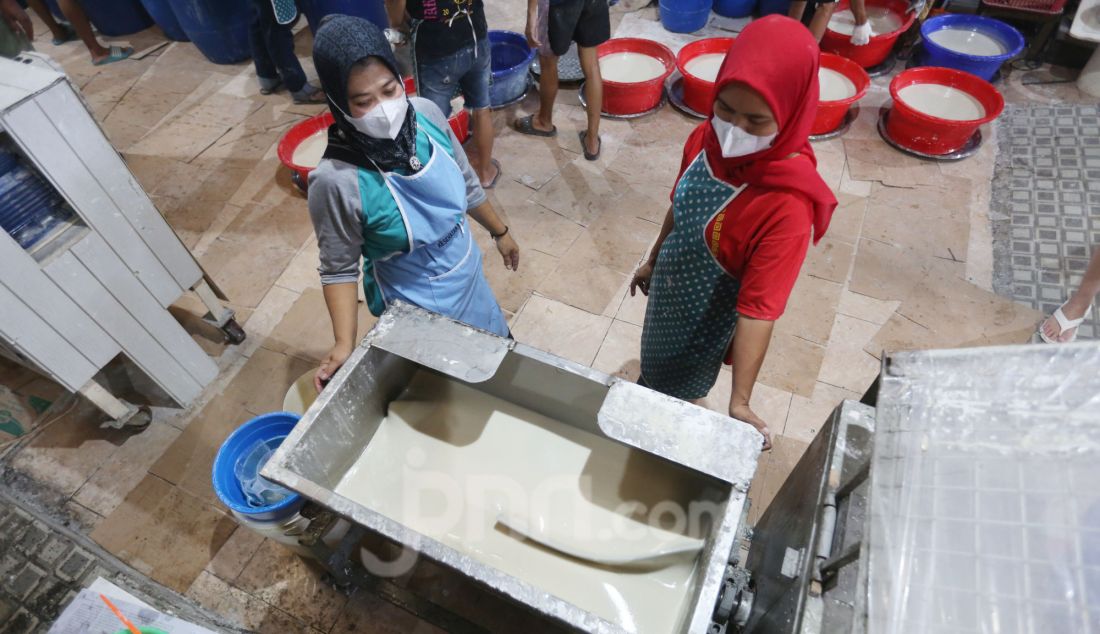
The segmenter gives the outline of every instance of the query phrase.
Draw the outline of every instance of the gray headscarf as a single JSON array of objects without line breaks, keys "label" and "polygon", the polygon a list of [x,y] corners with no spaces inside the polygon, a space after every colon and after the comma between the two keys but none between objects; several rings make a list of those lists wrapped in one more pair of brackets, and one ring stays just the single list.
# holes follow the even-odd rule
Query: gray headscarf
[{"label": "gray headscarf", "polygon": [[329,130],[329,143],[324,157],[337,159],[368,169],[375,169],[375,164],[386,172],[401,168],[419,170],[419,162],[415,158],[416,123],[414,110],[410,104],[406,114],[406,120],[395,140],[372,138],[358,131],[344,116],[351,110],[348,98],[348,78],[354,65],[370,56],[376,58],[387,66],[400,82],[401,77],[390,46],[381,29],[365,19],[344,15],[330,15],[323,20],[314,38],[313,61],[335,121]]}]

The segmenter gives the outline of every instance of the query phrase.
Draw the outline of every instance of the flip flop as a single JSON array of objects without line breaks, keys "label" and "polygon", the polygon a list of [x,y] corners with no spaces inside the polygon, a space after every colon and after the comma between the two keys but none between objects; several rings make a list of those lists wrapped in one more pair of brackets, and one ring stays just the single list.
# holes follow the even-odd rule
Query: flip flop
[{"label": "flip flop", "polygon": [[124,60],[128,58],[134,53],[134,49],[131,46],[123,47],[116,45],[111,45],[109,48],[109,55],[101,60],[92,62],[94,66],[100,66]]},{"label": "flip flop", "polygon": [[579,136],[584,156],[588,161],[597,161],[602,150],[602,138],[598,138],[598,147],[596,153],[589,153],[587,149],[586,139],[587,131],[580,131],[578,134]]},{"label": "flip flop", "polygon": [[493,178],[488,185],[482,185],[482,189],[493,189],[497,183],[500,177],[502,172],[502,168],[500,163],[495,159],[490,159],[491,164],[497,168],[497,173]]},{"label": "flip flop", "polygon": [[540,137],[555,137],[557,133],[556,126],[549,131],[540,130],[534,127],[533,122],[534,115],[529,115],[515,120],[513,126],[516,131],[523,134]]},{"label": "flip flop", "polygon": [[271,79],[263,78],[258,78],[260,85],[260,95],[270,95],[278,91],[282,86],[282,81],[278,78]]},{"label": "flip flop", "polygon": [[[1077,329],[1091,314],[1092,306],[1090,305],[1081,318],[1070,320],[1064,314],[1060,306],[1052,315],[1058,324],[1059,331],[1055,338],[1048,337],[1043,327],[1046,322],[1046,318],[1041,322],[1038,329],[1038,333],[1041,339],[1046,343],[1052,344],[1057,343],[1071,343],[1076,339],[1077,333]],[[1071,336],[1065,340],[1061,340],[1062,334],[1071,329],[1075,329]]]},{"label": "flip flop", "polygon": [[59,25],[66,33],[64,37],[60,38],[52,38],[51,43],[55,46],[59,46],[63,44],[77,39],[77,34],[70,24],[62,22]]}]

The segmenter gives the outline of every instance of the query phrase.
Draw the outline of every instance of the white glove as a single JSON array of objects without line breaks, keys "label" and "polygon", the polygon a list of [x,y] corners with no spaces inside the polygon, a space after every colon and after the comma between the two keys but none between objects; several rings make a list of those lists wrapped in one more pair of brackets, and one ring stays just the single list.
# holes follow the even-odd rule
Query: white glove
[{"label": "white glove", "polygon": [[855,26],[850,40],[853,45],[860,46],[867,45],[874,34],[869,19],[867,22]]}]

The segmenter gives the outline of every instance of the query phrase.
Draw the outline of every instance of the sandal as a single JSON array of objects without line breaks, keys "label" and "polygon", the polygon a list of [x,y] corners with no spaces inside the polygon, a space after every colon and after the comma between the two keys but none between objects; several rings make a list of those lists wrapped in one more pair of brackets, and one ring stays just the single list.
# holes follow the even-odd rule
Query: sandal
[{"label": "sandal", "polygon": [[602,150],[602,138],[598,138],[598,146],[595,153],[589,153],[586,142],[587,131],[581,131],[578,133],[580,140],[583,154],[587,161],[597,161]]},{"label": "sandal", "polygon": [[127,59],[134,53],[134,49],[131,46],[123,47],[116,45],[111,45],[109,48],[109,55],[97,61],[93,61],[93,65],[100,66]]},{"label": "sandal", "polygon": [[304,88],[292,94],[293,103],[300,105],[320,104],[325,103],[325,93],[320,89],[307,84]]},{"label": "sandal", "polygon": [[513,126],[516,131],[522,134],[541,137],[555,137],[557,133],[556,125],[549,131],[541,130],[534,127],[533,120],[535,115],[528,115],[528,116],[515,120]]},{"label": "sandal", "polygon": [[63,37],[56,37],[51,40],[52,45],[58,46],[77,39],[77,34],[70,24],[65,22],[62,22],[58,25],[64,30],[65,34]]},{"label": "sandal", "polygon": [[[1041,322],[1038,329],[1038,333],[1040,337],[1044,342],[1052,344],[1057,343],[1071,343],[1076,339],[1077,333],[1077,329],[1091,314],[1092,306],[1090,305],[1081,318],[1071,320],[1066,318],[1060,306],[1052,315],[1058,325],[1059,331],[1055,338],[1048,337],[1043,327],[1047,320],[1045,319]],[[1075,331],[1067,339],[1063,340],[1062,337],[1065,332],[1071,329]]]},{"label": "sandal", "polygon": [[482,185],[482,188],[487,190],[489,189],[493,189],[497,183],[502,173],[502,168],[500,163],[495,158],[490,160],[491,165],[495,166],[497,170],[496,174],[491,180],[488,185]]},{"label": "sandal", "polygon": [[260,95],[270,95],[278,91],[282,86],[282,82],[280,78],[271,78],[257,77],[260,85]]}]

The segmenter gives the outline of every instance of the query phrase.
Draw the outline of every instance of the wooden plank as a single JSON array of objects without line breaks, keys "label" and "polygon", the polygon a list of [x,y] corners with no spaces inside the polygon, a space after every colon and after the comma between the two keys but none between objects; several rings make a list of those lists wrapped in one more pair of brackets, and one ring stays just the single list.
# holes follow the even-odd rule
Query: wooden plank
[{"label": "wooden plank", "polygon": [[101,235],[126,264],[128,268],[157,299],[162,305],[167,306],[178,298],[184,290],[174,279],[118,210],[111,199],[80,158],[76,156],[54,124],[35,102],[27,102],[4,114],[2,123],[23,150],[39,168],[40,173],[66,198],[88,226]]},{"label": "wooden plank", "polygon": [[138,233],[180,286],[185,289],[192,287],[202,278],[202,272],[195,260],[163,217],[157,210],[126,164],[68,84],[62,84],[40,96],[37,101],[71,147],[77,156],[95,158],[91,161],[85,160],[86,166],[113,200],[117,208]]},{"label": "wooden plank", "polygon": [[0,231],[0,262],[4,263],[0,274],[6,287],[21,299],[24,304],[36,313],[36,319],[44,322],[84,356],[90,364],[102,369],[120,350],[102,328],[98,325],[68,296],[44,274],[38,263],[8,233]]},{"label": "wooden plank", "polygon": [[127,357],[181,406],[187,406],[203,389],[126,310],[79,260],[70,250],[62,254],[47,267],[46,272],[99,323],[105,325],[108,332],[117,342]]},{"label": "wooden plank", "polygon": [[122,262],[101,238],[94,235],[74,246],[72,252],[80,261],[108,290],[114,297],[169,354],[202,386],[209,384],[218,375],[218,367],[184,329],[126,269]]},{"label": "wooden plank", "polygon": [[0,282],[0,333],[9,347],[30,360],[39,367],[45,369],[52,378],[72,392],[78,391],[80,387],[96,374],[98,368],[94,366],[62,337],[44,322],[12,292]]}]

